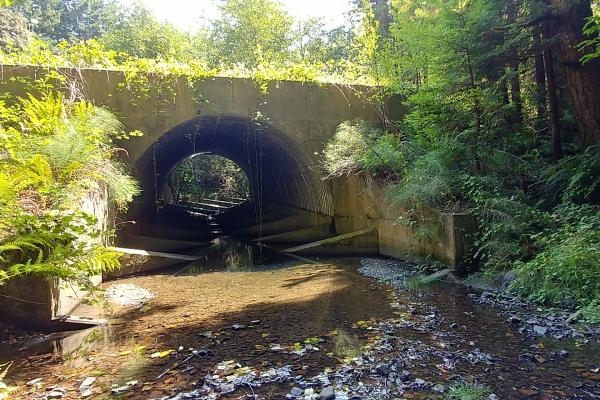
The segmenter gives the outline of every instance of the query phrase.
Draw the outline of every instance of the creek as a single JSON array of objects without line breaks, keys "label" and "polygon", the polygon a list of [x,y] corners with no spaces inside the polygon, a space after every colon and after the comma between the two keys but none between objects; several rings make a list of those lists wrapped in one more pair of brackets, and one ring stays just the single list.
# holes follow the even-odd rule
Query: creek
[{"label": "creek", "polygon": [[542,335],[535,337],[521,333],[518,325],[507,323],[502,309],[475,301],[478,294],[462,286],[444,283],[414,289],[395,284],[387,274],[414,275],[415,265],[387,259],[333,258],[314,259],[292,258],[270,250],[223,238],[213,245],[192,251],[202,258],[191,264],[103,283],[103,287],[142,288],[153,296],[131,307],[98,298],[82,307],[82,312],[93,312],[109,321],[107,325],[83,331],[5,339],[0,351],[1,359],[14,361],[6,382],[20,386],[15,399],[77,398],[176,399],[260,398],[265,399],[294,398],[365,399],[404,398],[443,399],[469,388],[479,387],[484,398],[519,399],[600,398],[600,342],[592,335],[558,340]]}]

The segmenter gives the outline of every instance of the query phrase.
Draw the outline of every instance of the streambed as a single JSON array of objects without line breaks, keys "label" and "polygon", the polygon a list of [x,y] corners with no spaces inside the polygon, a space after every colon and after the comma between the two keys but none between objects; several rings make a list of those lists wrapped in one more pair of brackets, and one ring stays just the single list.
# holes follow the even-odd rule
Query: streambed
[{"label": "streambed", "polygon": [[105,283],[104,289],[114,285],[133,285],[152,293],[153,297],[135,307],[100,302],[94,306],[111,322],[106,327],[13,344],[2,350],[3,358],[14,360],[7,382],[20,386],[15,399],[65,398],[184,399],[255,398],[272,399],[286,398],[370,399],[399,398],[443,399],[455,388],[482,385],[486,398],[557,398],[600,398],[600,346],[596,337],[558,340],[543,336],[531,339],[498,315],[501,310],[472,300],[467,290],[460,286],[438,285],[418,290],[387,284],[386,271],[402,270],[412,274],[411,265],[387,260],[351,258],[336,258],[314,261],[291,259],[240,246],[242,256],[227,252],[226,261],[208,258],[187,268],[167,271]]}]

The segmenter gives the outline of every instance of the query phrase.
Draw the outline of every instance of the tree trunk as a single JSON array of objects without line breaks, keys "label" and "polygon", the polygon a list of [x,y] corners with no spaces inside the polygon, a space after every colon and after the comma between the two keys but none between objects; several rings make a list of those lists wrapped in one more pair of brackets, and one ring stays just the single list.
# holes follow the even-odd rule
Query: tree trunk
[{"label": "tree trunk", "polygon": [[550,0],[550,3],[559,19],[556,25],[556,34],[561,63],[565,65],[566,84],[575,117],[579,126],[584,144],[588,146],[600,143],[600,59],[593,60],[583,65],[579,60],[587,51],[579,51],[576,46],[585,39],[582,33],[586,18],[592,15],[591,4],[589,0]]},{"label": "tree trunk", "polygon": [[[554,52],[552,43],[548,43],[544,50],[545,71],[547,84],[547,94],[549,117],[548,121],[551,135],[552,154],[554,162],[558,162],[562,156],[562,142],[560,122],[560,114],[558,101],[556,77],[554,67]],[[547,21],[543,27],[543,35],[544,39],[551,39],[554,35],[553,23]]]},{"label": "tree trunk", "polygon": [[375,17],[379,24],[379,38],[390,38],[390,18],[389,5],[388,0],[370,0],[372,10]]},{"label": "tree trunk", "polygon": [[[511,44],[508,54],[508,66],[511,72],[510,82],[511,94],[511,99],[514,109],[514,120],[517,124],[522,122],[522,111],[521,86],[519,72],[519,66],[520,64],[517,46],[515,44]],[[518,6],[514,0],[510,0],[507,5],[508,9],[507,11],[509,24],[515,23],[518,15]]]},{"label": "tree trunk", "polygon": [[544,50],[542,46],[542,34],[540,26],[536,26],[533,31],[533,38],[535,73],[534,75],[536,84],[535,97],[536,101],[537,123],[536,127],[538,131],[542,131],[546,127],[547,109],[546,80],[546,73],[544,63]]}]

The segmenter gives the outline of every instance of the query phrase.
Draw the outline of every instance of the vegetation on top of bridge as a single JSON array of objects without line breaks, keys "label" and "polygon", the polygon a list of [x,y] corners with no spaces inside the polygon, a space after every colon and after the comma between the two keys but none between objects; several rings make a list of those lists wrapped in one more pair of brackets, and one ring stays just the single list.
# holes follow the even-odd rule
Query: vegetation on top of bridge
[{"label": "vegetation on top of bridge", "polygon": [[[93,68],[123,71],[126,75],[127,89],[142,97],[149,89],[147,74],[152,74],[160,78],[154,85],[173,86],[176,78],[183,77],[193,86],[200,80],[215,76],[251,78],[265,93],[271,81],[294,81],[320,83],[378,85],[382,83],[371,71],[371,56],[374,33],[368,24],[358,23],[355,29],[344,27],[327,30],[322,20],[299,21],[297,31],[293,20],[276,1],[254,0],[250,1],[228,0],[221,5],[221,17],[193,34],[182,32],[170,24],[160,22],[139,3],[125,10],[105,0],[69,4],[56,0],[23,0],[15,2],[9,11],[0,9],[0,20],[12,26],[13,33],[21,32],[20,36],[13,35],[0,40],[0,64],[37,65],[54,68]],[[70,16],[79,6],[96,15],[85,21],[73,20]],[[27,24],[27,20],[36,19],[35,33],[31,38],[26,29],[18,30],[18,26]],[[365,18],[359,6],[352,14],[359,22]]]}]

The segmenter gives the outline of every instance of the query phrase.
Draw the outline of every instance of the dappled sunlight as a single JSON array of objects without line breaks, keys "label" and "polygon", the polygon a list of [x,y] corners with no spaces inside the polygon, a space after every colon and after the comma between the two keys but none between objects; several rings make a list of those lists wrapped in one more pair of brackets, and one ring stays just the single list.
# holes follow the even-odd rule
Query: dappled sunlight
[{"label": "dappled sunlight", "polygon": [[[50,378],[59,369],[72,377],[71,381],[77,382],[90,375],[98,377],[98,387],[109,388],[112,383],[123,385],[130,381],[151,382],[167,395],[169,385],[156,379],[168,366],[168,354],[162,358],[159,353],[182,349],[210,349],[210,355],[194,362],[195,367],[209,373],[221,361],[237,360],[250,367],[260,369],[266,366],[298,363],[312,365],[311,369],[304,372],[310,375],[318,373],[321,368],[334,365],[338,362],[335,356],[344,357],[357,352],[366,342],[368,335],[355,331],[357,321],[389,317],[391,313],[385,293],[369,290],[370,282],[341,264],[329,263],[317,264],[302,263],[287,268],[263,271],[233,272],[211,272],[185,276],[153,275],[127,278],[114,282],[120,284],[132,284],[150,291],[155,297],[140,308],[110,306],[110,322],[108,327],[94,329],[82,340],[81,349],[70,353],[67,358],[57,354],[51,364],[45,355],[35,364],[29,359],[20,360],[16,380],[23,383],[32,377],[32,366],[36,365],[35,375]],[[304,350],[305,343],[313,343],[320,348],[301,357],[287,352]],[[187,375],[176,378],[180,387],[185,387],[194,377]],[[134,397],[141,399],[149,393]]]}]

